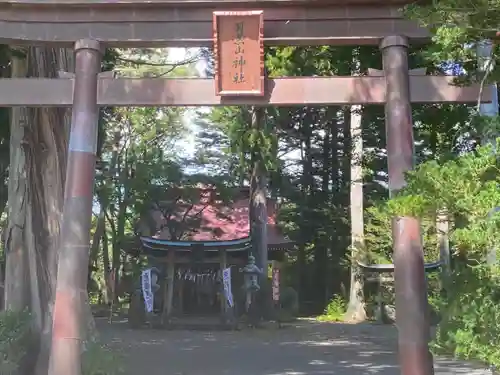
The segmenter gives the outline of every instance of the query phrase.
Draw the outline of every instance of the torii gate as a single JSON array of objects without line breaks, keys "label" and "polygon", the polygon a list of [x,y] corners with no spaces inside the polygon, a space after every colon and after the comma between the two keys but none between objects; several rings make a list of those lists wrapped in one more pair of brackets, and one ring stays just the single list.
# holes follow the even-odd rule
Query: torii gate
[{"label": "torii gate", "polygon": [[[413,167],[414,152],[413,145],[411,103],[477,102],[479,87],[460,88],[450,85],[451,77],[417,75],[409,74],[407,56],[408,40],[429,41],[429,33],[412,22],[404,20],[397,9],[409,0],[115,0],[7,0],[0,3],[0,42],[15,45],[51,45],[57,47],[75,47],[76,66],[74,75],[63,74],[59,79],[31,79],[17,78],[0,80],[0,106],[49,106],[73,108],[60,250],[77,264],[83,264],[88,257],[89,235],[97,142],[98,107],[103,106],[206,106],[247,104],[260,106],[385,104],[390,193],[404,187],[404,173]],[[429,329],[420,228],[417,220],[408,216],[394,219],[393,227],[397,320],[402,375],[431,375],[433,366],[428,351]],[[270,45],[380,45],[383,58],[383,71],[370,76],[356,77],[312,77],[265,79],[263,71],[263,43]],[[102,49],[106,47],[177,47],[210,46],[214,43],[220,60],[216,79],[117,79],[100,75]],[[76,278],[71,266],[60,264],[54,316],[53,343],[54,375],[79,375],[81,338],[77,320],[81,302],[70,291],[85,289],[84,281]],[[238,79],[232,81],[224,75],[228,66],[227,44],[237,41],[237,36],[229,36],[216,26],[218,16],[229,16],[219,24],[233,25],[242,16],[256,35],[246,40],[256,53],[240,55],[248,62],[247,90],[237,91]],[[213,11],[234,11],[219,14]]]}]

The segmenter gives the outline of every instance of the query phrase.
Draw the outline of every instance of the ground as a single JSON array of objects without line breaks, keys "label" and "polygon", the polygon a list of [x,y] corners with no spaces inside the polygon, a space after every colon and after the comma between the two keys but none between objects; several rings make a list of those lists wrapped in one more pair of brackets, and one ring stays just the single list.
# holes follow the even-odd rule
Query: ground
[{"label": "ground", "polygon": [[[355,375],[373,374],[399,375],[396,352],[396,330],[393,326],[365,324],[354,325],[321,323],[306,320],[297,322],[290,327],[281,329],[206,332],[202,331],[131,330],[123,323],[101,326],[100,331],[103,340],[124,352],[126,374],[169,375]],[[490,374],[489,370],[461,362],[437,358],[435,366],[437,375],[465,374],[472,375],[483,375]]]}]

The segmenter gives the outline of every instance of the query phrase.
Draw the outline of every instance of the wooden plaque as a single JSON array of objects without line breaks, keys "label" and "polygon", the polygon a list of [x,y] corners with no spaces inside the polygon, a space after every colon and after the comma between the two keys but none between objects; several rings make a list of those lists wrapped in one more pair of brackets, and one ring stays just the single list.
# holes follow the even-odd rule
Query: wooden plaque
[{"label": "wooden plaque", "polygon": [[217,96],[264,96],[264,57],[263,34],[263,11],[232,11],[228,12],[213,12],[213,28],[215,63],[215,88]]}]

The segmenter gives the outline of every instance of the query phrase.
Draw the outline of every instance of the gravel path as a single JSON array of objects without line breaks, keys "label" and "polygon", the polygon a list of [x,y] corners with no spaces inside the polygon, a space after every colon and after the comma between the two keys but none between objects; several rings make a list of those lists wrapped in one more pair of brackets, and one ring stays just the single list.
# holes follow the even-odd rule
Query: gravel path
[{"label": "gravel path", "polygon": [[[127,375],[290,375],[356,375],[373,374],[398,375],[396,348],[396,331],[394,327],[365,324],[355,325],[319,323],[310,321],[300,321],[292,326],[281,329],[207,332],[191,331],[129,330],[125,323],[102,327],[101,334],[105,341],[124,351],[125,355]],[[451,360],[436,359],[436,375],[466,374],[471,375],[490,375],[489,371]]]}]

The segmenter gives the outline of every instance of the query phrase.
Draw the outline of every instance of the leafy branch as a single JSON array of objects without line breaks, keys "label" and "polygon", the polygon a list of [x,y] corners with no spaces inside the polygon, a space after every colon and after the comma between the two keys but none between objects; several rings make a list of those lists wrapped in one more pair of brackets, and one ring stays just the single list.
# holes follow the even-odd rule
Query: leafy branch
[{"label": "leafy branch", "polygon": [[168,68],[160,73],[152,74],[150,78],[157,78],[165,76],[169,74],[179,67],[193,64],[198,62],[203,59],[202,53],[199,53],[194,56],[185,59],[177,62],[156,62],[140,58],[137,59],[120,56],[117,57],[116,60],[126,64],[130,64],[134,67],[143,66],[155,67],[160,68]]}]

